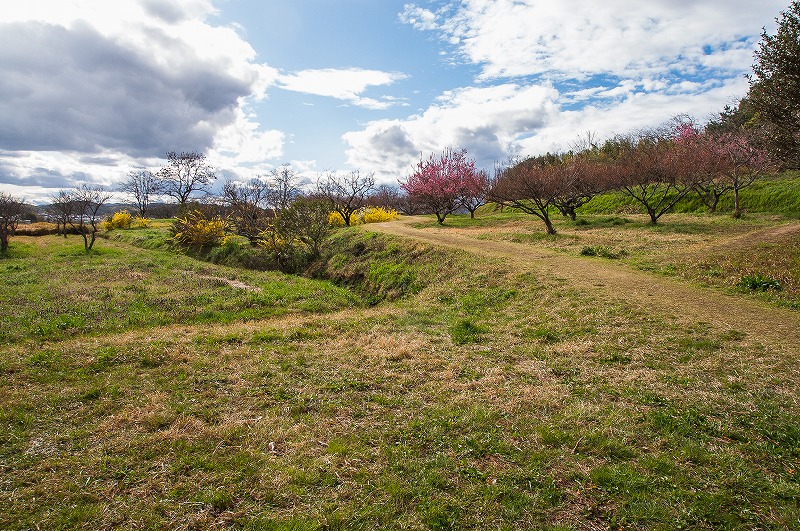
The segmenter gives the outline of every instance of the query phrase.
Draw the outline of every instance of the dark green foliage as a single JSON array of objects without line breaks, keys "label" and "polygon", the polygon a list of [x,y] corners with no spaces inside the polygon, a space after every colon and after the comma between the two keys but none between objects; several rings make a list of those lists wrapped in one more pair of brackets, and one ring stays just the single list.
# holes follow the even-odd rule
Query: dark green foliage
[{"label": "dark green foliage", "polygon": [[618,259],[627,255],[626,250],[615,250],[609,247],[601,245],[596,245],[594,246],[587,246],[583,247],[580,253],[583,256],[594,256],[612,259]]},{"label": "dark green foliage", "polygon": [[781,290],[781,286],[778,280],[759,274],[754,274],[752,275],[746,275],[741,278],[739,285],[741,287],[751,291],[768,291],[772,290],[779,291]]},{"label": "dark green foliage", "polygon": [[771,36],[764,29],[758,48],[755,52],[754,74],[750,80],[749,98],[760,119],[768,129],[767,140],[774,154],[789,168],[800,168],[800,1],[794,0],[776,21],[778,25],[777,33]]}]

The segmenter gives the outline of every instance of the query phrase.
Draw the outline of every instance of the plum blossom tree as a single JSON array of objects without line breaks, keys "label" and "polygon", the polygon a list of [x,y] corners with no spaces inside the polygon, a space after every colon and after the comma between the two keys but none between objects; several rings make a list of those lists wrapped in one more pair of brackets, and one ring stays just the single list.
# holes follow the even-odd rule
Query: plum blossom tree
[{"label": "plum blossom tree", "polygon": [[489,176],[484,170],[474,171],[471,175],[466,175],[462,185],[461,194],[458,201],[460,206],[466,209],[470,214],[470,218],[474,219],[476,210],[487,203],[490,184]]},{"label": "plum blossom tree", "polygon": [[733,191],[734,197],[734,207],[733,216],[738,219],[742,214],[739,194],[741,189],[751,185],[760,175],[773,169],[773,165],[767,152],[757,146],[744,131],[731,131],[712,137],[712,148],[719,162],[719,171],[727,180],[728,189]]},{"label": "plum blossom tree", "polygon": [[684,130],[679,124],[679,127],[644,130],[620,142],[622,148],[614,166],[617,166],[620,189],[643,206],[650,218],[650,223],[655,225],[660,217],[671,210],[684,197],[692,190],[697,174],[684,156],[685,151],[680,140]]},{"label": "plum blossom tree", "polygon": [[428,159],[421,159],[414,172],[406,181],[400,183],[401,188],[406,192],[411,200],[427,211],[435,214],[439,224],[443,224],[447,216],[453,212],[461,205],[460,201],[468,188],[479,181],[475,167],[475,160],[467,157],[467,151],[449,148],[440,154],[431,154]]},{"label": "plum blossom tree", "polygon": [[549,212],[559,197],[563,196],[574,184],[576,174],[569,168],[557,161],[557,157],[547,155],[542,157],[529,158],[515,164],[497,169],[488,198],[502,206],[515,208],[535,216],[543,221],[548,234],[556,234]]}]

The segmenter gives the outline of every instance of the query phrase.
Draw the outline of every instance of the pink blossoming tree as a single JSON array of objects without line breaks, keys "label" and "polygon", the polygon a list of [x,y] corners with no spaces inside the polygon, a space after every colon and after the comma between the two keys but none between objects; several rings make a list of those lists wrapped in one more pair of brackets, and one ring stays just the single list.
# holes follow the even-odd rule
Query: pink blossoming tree
[{"label": "pink blossoming tree", "polygon": [[406,182],[400,182],[401,187],[408,195],[411,200],[420,205],[426,210],[435,214],[439,224],[443,224],[446,217],[460,206],[464,206],[464,197],[469,197],[473,191],[479,191],[483,185],[483,177],[475,168],[475,160],[467,157],[467,150],[446,149],[443,153],[421,160],[413,173]]}]

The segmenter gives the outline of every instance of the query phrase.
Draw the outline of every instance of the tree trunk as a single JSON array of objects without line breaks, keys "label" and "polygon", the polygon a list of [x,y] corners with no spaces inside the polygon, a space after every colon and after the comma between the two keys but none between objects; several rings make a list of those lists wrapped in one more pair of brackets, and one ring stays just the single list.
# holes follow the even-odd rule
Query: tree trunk
[{"label": "tree trunk", "polygon": [[708,213],[715,213],[717,208],[718,203],[720,196],[719,194],[713,194],[713,195],[708,205]]},{"label": "tree trunk", "polygon": [[542,218],[546,226],[546,230],[547,234],[551,235],[555,235],[556,231],[552,224],[551,220],[550,220],[549,216],[546,215],[542,217]]},{"label": "tree trunk", "polygon": [[737,219],[741,218],[742,214],[741,207],[740,209],[739,190],[738,183],[734,185],[733,193],[734,191],[734,203],[733,218]]}]

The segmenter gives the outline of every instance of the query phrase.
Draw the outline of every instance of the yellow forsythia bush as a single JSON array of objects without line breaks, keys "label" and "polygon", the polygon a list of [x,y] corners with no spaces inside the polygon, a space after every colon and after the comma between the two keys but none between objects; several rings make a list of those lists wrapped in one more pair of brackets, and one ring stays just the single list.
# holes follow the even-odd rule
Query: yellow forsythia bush
[{"label": "yellow forsythia bush", "polygon": [[345,226],[345,222],[343,217],[339,213],[334,211],[329,213],[328,218],[328,224],[334,227],[341,227]]},{"label": "yellow forsythia bush", "polygon": [[385,209],[381,207],[371,207],[366,209],[361,213],[361,217],[364,223],[377,223],[396,220],[398,216],[398,212],[393,209]]},{"label": "yellow forsythia bush", "polygon": [[151,221],[150,219],[145,217],[138,216],[134,218],[134,221],[139,227],[144,228],[148,228],[150,225]]},{"label": "yellow forsythia bush", "polygon": [[130,229],[133,219],[133,217],[126,210],[122,210],[113,214],[110,218],[103,221],[103,228],[108,231],[115,229]]},{"label": "yellow forsythia bush", "polygon": [[178,218],[173,224],[171,231],[173,233],[171,240],[181,245],[200,248],[224,244],[228,238],[228,234],[231,229],[230,224],[226,221],[217,216],[209,219],[200,211],[194,210],[186,214],[185,218]]},{"label": "yellow forsythia bush", "polygon": [[[395,220],[399,216],[398,212],[393,209],[385,209],[381,207],[366,207],[354,212],[351,217],[351,226],[369,223],[377,223]],[[341,227],[345,225],[342,215],[334,211],[329,214],[328,219],[329,225],[336,227]]]}]

